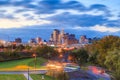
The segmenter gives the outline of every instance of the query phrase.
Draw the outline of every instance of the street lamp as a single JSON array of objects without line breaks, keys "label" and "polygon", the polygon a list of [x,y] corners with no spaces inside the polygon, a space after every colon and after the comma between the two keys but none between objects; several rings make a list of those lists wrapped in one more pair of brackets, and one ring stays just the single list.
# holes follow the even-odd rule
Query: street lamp
[{"label": "street lamp", "polygon": [[36,71],[36,55],[37,57],[36,53],[32,53],[34,54],[32,55],[34,58],[34,67]]},{"label": "street lamp", "polygon": [[29,80],[29,67],[28,69],[28,80]]}]

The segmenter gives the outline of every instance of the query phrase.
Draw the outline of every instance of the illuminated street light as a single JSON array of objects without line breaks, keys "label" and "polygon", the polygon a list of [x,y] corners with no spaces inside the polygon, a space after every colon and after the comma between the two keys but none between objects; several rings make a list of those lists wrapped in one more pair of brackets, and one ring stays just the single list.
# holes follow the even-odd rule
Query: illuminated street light
[{"label": "illuminated street light", "polygon": [[32,53],[34,54],[32,55],[34,58],[34,67],[36,70],[36,55],[37,57],[36,53]]},{"label": "illuminated street light", "polygon": [[64,55],[60,54],[59,57],[62,58],[63,56]]}]

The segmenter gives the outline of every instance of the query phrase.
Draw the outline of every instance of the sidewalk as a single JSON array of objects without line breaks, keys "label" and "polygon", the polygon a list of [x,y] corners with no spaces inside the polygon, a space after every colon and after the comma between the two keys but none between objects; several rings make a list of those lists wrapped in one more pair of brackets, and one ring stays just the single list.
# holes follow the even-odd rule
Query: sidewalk
[{"label": "sidewalk", "polygon": [[29,74],[29,79],[28,78],[28,74],[26,73],[22,74],[25,76],[27,80],[32,80],[33,80]]}]

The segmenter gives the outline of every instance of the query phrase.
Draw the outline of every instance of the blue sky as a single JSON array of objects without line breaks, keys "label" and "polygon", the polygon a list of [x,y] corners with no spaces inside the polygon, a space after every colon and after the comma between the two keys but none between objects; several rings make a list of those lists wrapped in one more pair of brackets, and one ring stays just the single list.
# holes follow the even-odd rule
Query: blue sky
[{"label": "blue sky", "polygon": [[120,0],[0,0],[0,28],[2,29],[21,28],[43,28],[52,29],[56,28],[60,29],[64,28],[65,29],[70,29],[86,31],[93,31],[113,33],[120,33],[120,4]]}]

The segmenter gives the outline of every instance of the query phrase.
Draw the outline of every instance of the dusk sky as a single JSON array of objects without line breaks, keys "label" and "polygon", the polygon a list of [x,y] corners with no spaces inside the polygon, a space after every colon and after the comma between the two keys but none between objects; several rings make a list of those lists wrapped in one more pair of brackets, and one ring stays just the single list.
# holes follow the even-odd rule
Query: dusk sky
[{"label": "dusk sky", "polygon": [[31,29],[38,28],[38,29],[42,28],[47,29],[52,29],[56,28],[61,29],[70,29],[88,31],[95,31],[103,33],[105,33],[103,32],[115,34],[113,33],[120,33],[120,0],[0,0],[0,29],[22,28],[29,29],[27,28]]}]

